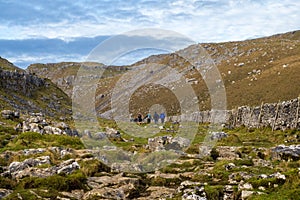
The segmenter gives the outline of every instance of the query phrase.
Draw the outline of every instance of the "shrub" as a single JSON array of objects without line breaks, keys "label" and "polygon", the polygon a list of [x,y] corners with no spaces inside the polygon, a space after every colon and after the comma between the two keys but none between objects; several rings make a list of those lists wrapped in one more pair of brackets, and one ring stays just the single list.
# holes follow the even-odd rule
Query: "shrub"
[{"label": "shrub", "polygon": [[254,164],[252,159],[241,159],[237,160],[234,160],[234,164],[238,166],[243,166],[241,165],[249,166],[253,166]]},{"label": "shrub", "polygon": [[224,195],[223,192],[223,186],[205,186],[205,190],[207,197],[207,199],[213,200],[217,200],[222,199]]},{"label": "shrub", "polygon": [[39,133],[31,132],[24,132],[26,133],[22,133],[12,141],[8,144],[5,146],[7,147],[1,150],[11,150],[16,151],[31,148],[44,148],[50,146],[60,146],[69,148],[80,149],[84,148],[84,146],[79,137],[73,137],[66,135],[43,135]]},{"label": "shrub", "polygon": [[91,176],[95,176],[96,173],[101,172],[109,172],[111,171],[110,167],[109,167],[97,159],[92,159],[94,160],[90,160],[84,161],[80,163],[81,169],[81,170],[85,175],[89,177]]},{"label": "shrub", "polygon": [[71,191],[77,189],[85,189],[87,188],[86,183],[86,176],[82,173],[78,171],[78,172],[67,176],[59,175],[55,175],[45,178],[28,177],[23,179],[19,186],[20,187],[25,189],[36,188],[51,189],[59,191]]},{"label": "shrub", "polygon": [[213,160],[217,160],[218,156],[219,158],[219,153],[214,146],[211,151],[210,156]]}]

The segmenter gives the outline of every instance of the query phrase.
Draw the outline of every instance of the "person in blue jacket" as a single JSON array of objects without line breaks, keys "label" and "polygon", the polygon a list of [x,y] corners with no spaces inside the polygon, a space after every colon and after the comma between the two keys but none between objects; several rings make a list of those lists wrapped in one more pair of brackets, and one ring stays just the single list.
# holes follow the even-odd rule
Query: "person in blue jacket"
[{"label": "person in blue jacket", "polygon": [[163,124],[165,120],[165,115],[163,111],[160,115],[160,119],[162,124]]}]

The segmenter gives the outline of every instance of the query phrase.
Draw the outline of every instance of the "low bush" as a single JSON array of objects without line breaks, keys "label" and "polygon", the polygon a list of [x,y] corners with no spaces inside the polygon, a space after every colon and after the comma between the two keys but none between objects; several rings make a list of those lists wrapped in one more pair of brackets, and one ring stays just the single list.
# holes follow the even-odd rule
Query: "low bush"
[{"label": "low bush", "polygon": [[77,189],[87,189],[86,182],[86,177],[82,172],[78,171],[79,172],[75,173],[66,176],[60,175],[54,175],[46,178],[28,177],[23,179],[20,183],[18,187],[26,189],[38,188],[43,189],[51,189],[59,191],[71,191]]},{"label": "low bush", "polygon": [[19,135],[13,140],[7,144],[5,148],[1,149],[4,150],[9,150],[16,151],[31,148],[45,148],[51,146],[57,146],[67,148],[80,149],[84,148],[84,146],[79,137],[73,137],[66,135],[43,135],[39,133],[31,132],[26,132]]}]

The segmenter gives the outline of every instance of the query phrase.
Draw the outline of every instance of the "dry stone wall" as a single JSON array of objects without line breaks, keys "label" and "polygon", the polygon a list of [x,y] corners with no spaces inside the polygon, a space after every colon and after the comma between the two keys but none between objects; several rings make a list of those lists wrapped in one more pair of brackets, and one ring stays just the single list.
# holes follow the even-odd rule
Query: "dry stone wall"
[{"label": "dry stone wall", "polygon": [[[245,126],[251,128],[270,127],[274,130],[300,129],[299,108],[300,110],[300,97],[292,100],[275,103],[262,103],[261,106],[254,107],[246,106],[242,106],[232,110],[222,111],[204,111],[191,114],[193,115],[170,116],[169,121],[177,122],[186,121],[191,121],[203,123],[216,122],[220,122],[230,127],[234,127]],[[220,117],[223,115],[225,117]]]}]

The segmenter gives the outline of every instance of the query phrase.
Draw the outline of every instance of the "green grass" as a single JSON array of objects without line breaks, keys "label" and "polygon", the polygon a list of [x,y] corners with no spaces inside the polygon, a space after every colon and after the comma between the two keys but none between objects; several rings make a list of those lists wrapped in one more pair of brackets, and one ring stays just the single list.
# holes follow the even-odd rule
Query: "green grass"
[{"label": "green grass", "polygon": [[56,146],[60,147],[78,149],[82,149],[84,148],[83,144],[80,139],[81,138],[75,137],[73,137],[65,135],[43,135],[39,133],[31,132],[26,132],[19,135],[14,139],[8,143],[5,147],[0,150],[0,152],[7,150],[15,151],[22,150],[30,148],[43,148],[52,146]]},{"label": "green grass", "polygon": [[[228,137],[221,140],[216,144],[220,146],[225,146],[225,145],[229,146],[260,147],[264,147],[268,148],[273,147],[280,144],[284,144],[286,139],[292,137],[296,134],[300,134],[300,131],[292,130],[283,131],[279,130],[273,131],[268,127],[265,128],[251,129],[244,127],[238,127],[240,128],[229,129],[231,130],[225,129],[223,130],[229,135]],[[296,143],[289,143],[289,145],[294,144],[298,144]]]},{"label": "green grass", "polygon": [[221,185],[217,185],[215,186],[205,186],[205,191],[208,199],[213,200],[218,200],[222,198],[223,196],[223,191],[224,187]]}]

